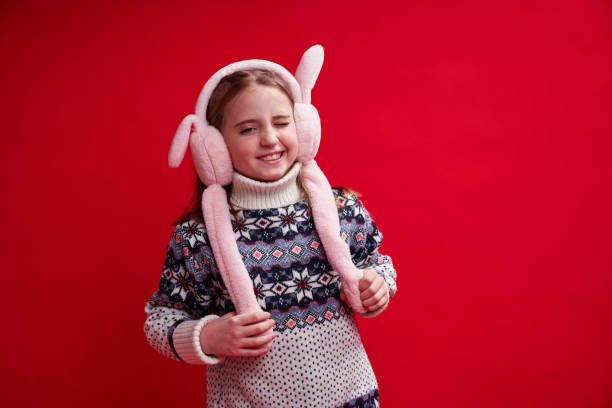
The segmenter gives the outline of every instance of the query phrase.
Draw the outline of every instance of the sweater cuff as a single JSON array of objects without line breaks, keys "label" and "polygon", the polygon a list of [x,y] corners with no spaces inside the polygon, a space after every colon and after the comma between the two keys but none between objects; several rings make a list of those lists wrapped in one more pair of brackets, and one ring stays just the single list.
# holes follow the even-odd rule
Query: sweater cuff
[{"label": "sweater cuff", "polygon": [[180,358],[185,362],[191,364],[201,364],[213,365],[222,362],[224,358],[213,355],[205,354],[202,349],[200,343],[200,334],[203,327],[207,324],[220,317],[216,315],[208,315],[198,320],[188,320],[183,322],[176,327],[172,336],[173,345]]},{"label": "sweater cuff", "polygon": [[376,316],[383,312],[386,308],[388,305],[390,301],[390,293],[389,288],[385,280],[385,287],[387,290],[387,302],[382,306],[378,309],[370,312],[362,313],[356,312],[361,316],[367,318],[371,318]]}]

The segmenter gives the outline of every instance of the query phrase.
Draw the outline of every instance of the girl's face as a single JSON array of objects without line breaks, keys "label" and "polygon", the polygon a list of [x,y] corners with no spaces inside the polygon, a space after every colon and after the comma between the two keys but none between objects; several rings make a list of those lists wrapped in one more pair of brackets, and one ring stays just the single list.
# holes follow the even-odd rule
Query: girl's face
[{"label": "girl's face", "polygon": [[226,105],[221,131],[227,144],[234,168],[238,172],[250,178],[261,181],[274,181],[284,176],[296,160],[297,154],[297,137],[293,115],[293,106],[289,98],[280,90],[274,87],[258,85],[252,85],[239,93]]}]

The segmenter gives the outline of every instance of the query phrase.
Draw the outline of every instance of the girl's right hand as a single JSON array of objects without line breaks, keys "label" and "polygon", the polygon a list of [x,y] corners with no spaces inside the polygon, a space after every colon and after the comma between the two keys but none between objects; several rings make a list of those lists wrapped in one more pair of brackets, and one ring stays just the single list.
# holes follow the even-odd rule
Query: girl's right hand
[{"label": "girl's right hand", "polygon": [[275,334],[271,330],[274,326],[275,322],[270,318],[270,313],[261,310],[238,315],[234,312],[228,313],[204,326],[200,334],[200,344],[204,353],[215,355],[221,357],[251,357],[260,356],[268,352],[271,341],[275,338]]}]

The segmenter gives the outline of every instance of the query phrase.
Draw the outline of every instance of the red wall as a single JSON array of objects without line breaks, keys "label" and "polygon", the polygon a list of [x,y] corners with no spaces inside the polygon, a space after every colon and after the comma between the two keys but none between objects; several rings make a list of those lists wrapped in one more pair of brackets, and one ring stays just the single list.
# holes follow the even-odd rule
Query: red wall
[{"label": "red wall", "polygon": [[470,2],[300,2],[166,2],[39,2],[10,0],[0,3],[2,196],[3,324],[0,402],[5,406],[164,406],[202,406],[204,369],[164,359],[146,344],[143,329],[145,300],[156,289],[172,221],[190,198],[193,171],[189,160],[178,171],[167,168],[167,150],[181,118],[193,111],[197,95],[206,79],[221,66],[246,58],[267,58],[294,70],[303,50],[318,42],[326,48],[326,60],[312,98],[322,117],[323,141],[318,160],[333,184],[357,188],[385,236],[382,250],[393,257],[399,276],[399,290],[389,309],[375,320],[361,320],[362,336],[379,380],[383,407],[603,407],[612,405],[611,240],[611,5],[609,1]]}]

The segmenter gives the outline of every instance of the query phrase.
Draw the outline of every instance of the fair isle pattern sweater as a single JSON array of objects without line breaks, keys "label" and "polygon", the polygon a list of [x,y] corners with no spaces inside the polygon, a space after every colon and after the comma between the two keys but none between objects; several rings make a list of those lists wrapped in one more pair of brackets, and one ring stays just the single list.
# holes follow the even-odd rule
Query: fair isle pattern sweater
[{"label": "fair isle pattern sweater", "polygon": [[[207,364],[207,407],[379,407],[377,382],[362,344],[353,313],[340,300],[340,278],[330,267],[308,211],[308,200],[293,201],[298,198],[294,180],[300,170],[298,165],[287,176],[275,183],[261,183],[239,176],[234,178],[232,202],[248,202],[253,206],[269,207],[239,211],[233,225],[239,250],[253,283],[253,290],[262,309],[270,313],[276,324],[276,336],[267,355],[253,358],[218,358],[204,354],[199,345],[199,334],[202,326],[217,317],[235,310],[216,265],[204,226],[194,220],[177,225],[170,240],[158,289],[147,302],[145,330],[149,344],[168,358],[198,364]],[[355,265],[360,268],[374,268],[385,280],[390,296],[394,296],[396,275],[389,257],[378,252],[382,236],[361,202],[355,196],[342,196],[334,190],[343,207],[339,214],[342,238],[348,243]]]}]

